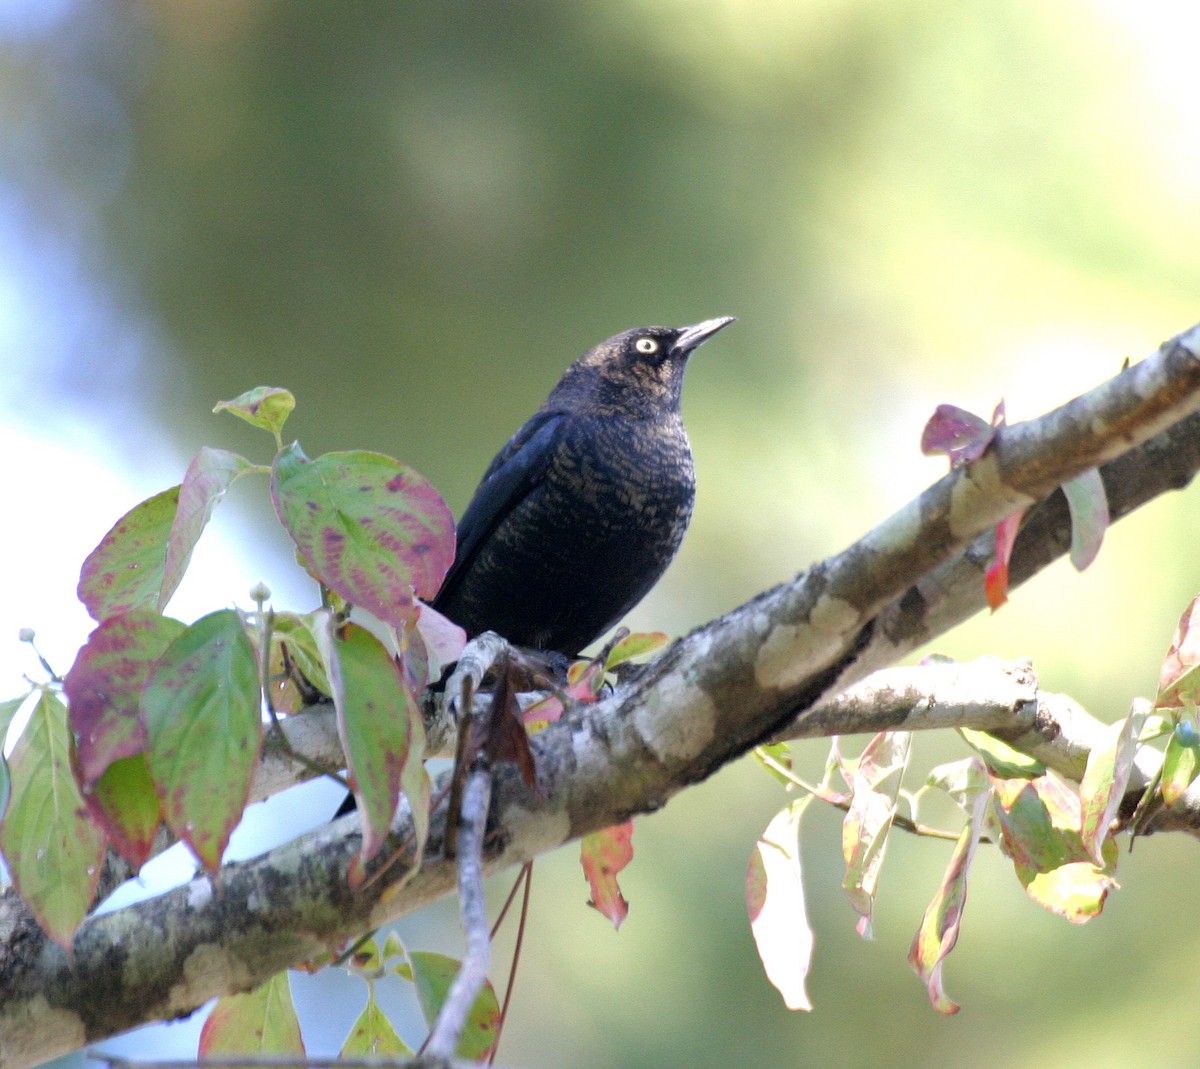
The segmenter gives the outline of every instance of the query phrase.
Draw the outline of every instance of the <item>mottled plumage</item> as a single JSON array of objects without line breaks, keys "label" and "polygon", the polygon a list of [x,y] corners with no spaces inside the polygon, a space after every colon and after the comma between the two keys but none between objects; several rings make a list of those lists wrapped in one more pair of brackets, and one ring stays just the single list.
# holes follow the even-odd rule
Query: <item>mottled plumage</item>
[{"label": "mottled plumage", "polygon": [[687,358],[694,349],[733,320],[727,316],[682,328],[649,327],[626,331],[596,346],[568,368],[540,410],[516,433],[493,460],[458,525],[458,549],[455,561],[433,605],[472,635],[491,629],[519,645],[573,655],[613,626],[647,593],[676,554],[690,518],[694,496],[694,474],[690,445],[681,419],[680,394]]}]

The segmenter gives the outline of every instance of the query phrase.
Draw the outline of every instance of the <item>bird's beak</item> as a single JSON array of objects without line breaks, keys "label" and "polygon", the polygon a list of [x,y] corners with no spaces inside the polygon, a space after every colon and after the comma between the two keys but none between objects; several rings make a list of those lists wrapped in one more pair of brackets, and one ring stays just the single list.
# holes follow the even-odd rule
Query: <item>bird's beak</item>
[{"label": "bird's beak", "polygon": [[725,316],[708,320],[683,328],[673,346],[673,353],[680,356],[688,354],[713,335],[731,323],[735,321],[735,317]]}]

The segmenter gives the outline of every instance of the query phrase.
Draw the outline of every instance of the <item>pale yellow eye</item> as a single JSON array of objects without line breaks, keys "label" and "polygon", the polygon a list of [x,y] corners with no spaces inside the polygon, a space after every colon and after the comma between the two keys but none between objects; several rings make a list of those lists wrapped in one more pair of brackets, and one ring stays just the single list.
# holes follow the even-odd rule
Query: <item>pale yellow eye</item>
[{"label": "pale yellow eye", "polygon": [[656,339],[648,337],[638,338],[635,344],[636,351],[644,355],[649,355],[658,351],[659,347],[659,343]]}]

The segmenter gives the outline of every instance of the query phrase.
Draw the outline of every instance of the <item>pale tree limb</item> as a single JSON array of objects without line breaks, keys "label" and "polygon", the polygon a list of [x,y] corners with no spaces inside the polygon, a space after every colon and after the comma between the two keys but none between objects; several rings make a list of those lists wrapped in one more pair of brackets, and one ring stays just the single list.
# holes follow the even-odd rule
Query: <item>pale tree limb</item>
[{"label": "pale tree limb", "polygon": [[[541,792],[531,792],[508,765],[497,769],[485,864],[488,871],[522,862],[573,838],[658,808],[676,793],[784,729],[829,733],[819,716],[822,701],[955,623],[980,602],[977,555],[992,526],[1015,508],[1048,495],[1062,482],[1166,431],[1200,407],[1199,327],[1103,386],[1038,420],[1004,429],[982,459],[947,476],[851,548],[689,635],[603,701],[572,713],[533,740]],[[90,919],[79,929],[73,961],[44,939],[9,895],[0,904],[0,1063],[18,1069],[142,1023],[186,1014],[212,996],[245,990],[289,965],[313,958],[355,934],[425,905],[454,888],[454,865],[443,857],[445,806],[435,812],[423,867],[402,889],[400,865],[362,892],[350,893],[345,874],[360,845],[354,814],[248,862],[225,866],[218,892],[203,878],[144,903]],[[410,814],[402,803],[389,842],[398,849],[409,833]],[[1061,539],[1061,523],[1038,544]],[[921,727],[918,710],[902,726]],[[1192,419],[1185,436],[1199,437]],[[953,726],[940,714],[937,727]]]}]

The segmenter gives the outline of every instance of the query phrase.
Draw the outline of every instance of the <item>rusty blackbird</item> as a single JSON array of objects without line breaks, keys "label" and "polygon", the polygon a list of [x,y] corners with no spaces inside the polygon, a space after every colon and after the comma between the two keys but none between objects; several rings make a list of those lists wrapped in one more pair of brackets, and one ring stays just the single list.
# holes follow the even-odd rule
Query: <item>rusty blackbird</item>
[{"label": "rusty blackbird", "polygon": [[515,644],[573,656],[615,624],[651,589],[676,554],[690,518],[694,499],[694,468],[680,409],[681,386],[688,356],[702,343],[734,320],[723,316],[682,328],[648,327],[628,330],[597,345],[568,368],[545,402],[493,459],[457,527],[457,557],[432,605],[472,635],[492,629]]}]

